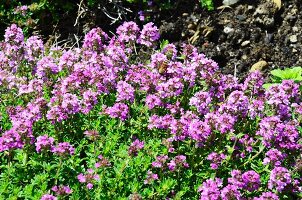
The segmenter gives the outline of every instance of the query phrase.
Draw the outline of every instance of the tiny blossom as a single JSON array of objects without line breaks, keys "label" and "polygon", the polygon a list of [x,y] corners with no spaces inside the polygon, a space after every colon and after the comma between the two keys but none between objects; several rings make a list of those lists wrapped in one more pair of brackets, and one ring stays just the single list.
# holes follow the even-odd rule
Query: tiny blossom
[{"label": "tiny blossom", "polygon": [[88,130],[84,132],[84,135],[90,139],[94,141],[98,138],[100,137],[98,136],[100,136],[98,131],[94,130]]},{"label": "tiny blossom", "polygon": [[86,114],[90,112],[97,103],[98,102],[97,98],[98,94],[89,89],[90,90],[88,90],[84,92],[83,93],[83,98],[81,102],[82,105],[81,110],[84,114]]},{"label": "tiny blossom", "polygon": [[156,159],[156,161],[152,162],[152,167],[155,168],[163,168],[165,163],[166,163],[166,162],[168,158],[168,156],[166,155],[160,155],[162,156],[157,156]]},{"label": "tiny blossom", "polygon": [[60,186],[55,185],[55,186],[52,187],[52,191],[54,191],[58,196],[67,195],[72,193],[72,191],[69,186],[60,185]]},{"label": "tiny blossom", "polygon": [[53,146],[52,152],[60,156],[71,155],[75,154],[74,153],[74,148],[70,143],[66,142],[61,142],[63,143],[58,143],[58,145],[54,147]]},{"label": "tiny blossom", "polygon": [[243,188],[246,184],[244,183],[242,178],[242,174],[240,170],[232,170],[231,173],[232,178],[228,178],[228,183],[236,186],[239,188]]},{"label": "tiny blossom", "polygon": [[97,27],[99,28],[94,28],[88,32],[85,36],[83,46],[84,49],[94,50],[98,51],[103,49],[103,43],[108,37],[108,35],[104,32],[103,32],[101,28]]},{"label": "tiny blossom", "polygon": [[144,184],[150,184],[152,181],[157,180],[158,180],[158,174],[155,174],[150,171],[147,172],[147,177],[144,181]]},{"label": "tiny blossom", "polygon": [[235,115],[239,115],[245,117],[247,114],[248,113],[249,101],[248,97],[244,95],[245,94],[241,91],[233,91],[229,96],[226,103],[222,105],[219,109],[220,112],[224,112]]},{"label": "tiny blossom", "polygon": [[124,81],[119,81],[117,84],[117,102],[124,101],[128,101],[133,102],[134,98],[134,94],[135,90],[134,89],[131,85]]},{"label": "tiny blossom", "polygon": [[283,161],[286,156],[286,154],[284,154],[278,150],[276,149],[271,149],[264,155],[266,156],[263,161],[263,163],[264,165],[271,164],[274,166],[280,166],[282,161]]},{"label": "tiny blossom", "polygon": [[160,38],[159,31],[157,27],[151,22],[148,23],[144,25],[142,31],[141,29],[141,34],[138,41],[139,43],[147,46],[148,47],[152,46],[153,42],[154,42]]},{"label": "tiny blossom", "polygon": [[199,187],[198,192],[202,193],[201,194],[199,199],[202,200],[210,200],[208,199],[215,200],[219,200],[220,198],[220,189],[222,186],[222,180],[218,178],[213,179],[215,180],[209,179],[204,182],[203,182],[202,186]]},{"label": "tiny blossom", "polygon": [[255,172],[256,171],[251,170],[249,171],[248,171],[242,174],[242,179],[244,183],[244,188],[248,190],[249,191],[253,191],[257,190],[260,186],[261,182],[260,184],[260,175]]},{"label": "tiny blossom", "polygon": [[163,54],[166,55],[167,58],[173,60],[176,58],[177,54],[177,50],[174,44],[168,44],[165,46],[164,47],[162,51]]},{"label": "tiny blossom", "polygon": [[158,69],[163,63],[167,61],[167,59],[166,55],[165,55],[161,53],[155,53],[151,55],[151,61],[149,65],[152,69]]},{"label": "tiny blossom", "polygon": [[5,36],[4,34],[5,42],[17,45],[19,45],[24,42],[24,36],[21,28],[20,28],[15,24],[13,24],[5,30]]},{"label": "tiny blossom", "polygon": [[89,189],[92,189],[93,187],[93,183],[94,181],[98,181],[100,179],[98,174],[95,173],[93,169],[88,169],[86,174],[80,173],[77,177],[80,183],[87,183],[86,187]]},{"label": "tiny blossom", "polygon": [[37,36],[32,36],[28,38],[25,44],[25,58],[29,61],[37,61],[40,56],[44,53],[44,48],[43,41]]},{"label": "tiny blossom", "polygon": [[162,101],[161,100],[158,96],[153,94],[150,94],[146,96],[145,105],[146,103],[146,105],[150,110],[157,106],[159,106],[163,105]]},{"label": "tiny blossom", "polygon": [[207,113],[205,116],[205,122],[213,127],[217,130],[224,134],[225,133],[234,131],[234,127],[236,120],[236,118],[232,115],[225,113],[222,114],[218,113]]},{"label": "tiny blossom", "polygon": [[168,163],[167,164],[168,167],[170,171],[175,171],[176,167],[183,167],[188,168],[189,166],[189,165],[186,161],[186,156],[182,155],[177,155],[179,156],[175,156],[175,158]]},{"label": "tiny blossom", "polygon": [[199,92],[195,93],[193,97],[191,97],[189,104],[189,105],[194,106],[196,107],[199,114],[202,115],[207,114],[209,111],[209,105],[211,102],[212,98],[211,98],[209,93],[201,91],[202,92]]},{"label": "tiny blossom", "polygon": [[228,185],[222,189],[221,192],[221,196],[222,200],[239,200],[241,199],[241,195],[240,191],[239,191],[237,186],[232,185]]},{"label": "tiny blossom", "polygon": [[53,148],[54,138],[48,136],[48,135],[45,135],[37,137],[37,140],[35,144],[36,148],[37,153],[38,152],[41,152],[43,150],[49,150]]},{"label": "tiny blossom", "polygon": [[122,103],[116,103],[111,107],[105,107],[105,109],[104,113],[109,115],[112,118],[118,118],[123,121],[127,119],[128,118],[129,108],[126,104]]},{"label": "tiny blossom", "polygon": [[275,188],[278,190],[276,191],[282,192],[292,181],[290,173],[288,169],[283,167],[275,167],[271,172],[269,181],[268,182],[268,188],[271,189]]},{"label": "tiny blossom", "polygon": [[144,148],[144,141],[141,141],[137,139],[135,139],[135,141],[131,143],[131,144],[128,150],[129,155],[137,156],[138,151]]},{"label": "tiny blossom", "polygon": [[99,160],[95,165],[95,168],[104,167],[112,166],[111,165],[111,164],[108,159],[105,158],[101,155],[98,156]]},{"label": "tiny blossom", "polygon": [[212,161],[210,165],[212,169],[216,170],[221,163],[226,157],[225,154],[221,153],[222,154],[215,153],[217,152],[213,152],[209,154],[207,158],[207,160],[208,160]]},{"label": "tiny blossom", "polygon": [[44,194],[41,198],[40,200],[57,200],[57,197],[54,196],[50,194]]},{"label": "tiny blossom", "polygon": [[140,11],[138,12],[140,21],[144,21],[145,19],[144,12],[142,11]]},{"label": "tiny blossom", "polygon": [[9,130],[4,132],[0,138],[0,152],[7,151],[5,150],[18,149],[22,149],[24,145],[24,142],[23,142],[21,137],[16,130],[11,129]]},{"label": "tiny blossom", "polygon": [[252,95],[263,96],[265,90],[264,90],[263,86],[264,82],[264,78],[261,73],[261,72],[257,70],[248,74],[248,75],[245,79],[242,89],[244,89],[242,90],[249,93]]},{"label": "tiny blossom", "polygon": [[28,10],[28,6],[24,5],[20,6],[17,6],[14,10],[14,14],[22,14],[20,15],[25,16],[27,12],[26,11]]},{"label": "tiny blossom", "polygon": [[55,74],[59,72],[59,69],[56,63],[55,62],[54,58],[50,57],[51,56],[48,56],[44,57],[40,60],[37,62],[36,73],[37,77],[41,78],[45,78],[49,77],[50,74]]},{"label": "tiny blossom", "polygon": [[138,34],[140,30],[138,26],[135,22],[131,21],[129,22],[125,22],[120,26],[117,28],[116,32],[119,36],[119,39],[126,42],[133,41],[137,39],[137,34]]},{"label": "tiny blossom", "polygon": [[260,197],[256,197],[252,200],[279,200],[279,198],[275,193],[269,192],[263,192]]}]

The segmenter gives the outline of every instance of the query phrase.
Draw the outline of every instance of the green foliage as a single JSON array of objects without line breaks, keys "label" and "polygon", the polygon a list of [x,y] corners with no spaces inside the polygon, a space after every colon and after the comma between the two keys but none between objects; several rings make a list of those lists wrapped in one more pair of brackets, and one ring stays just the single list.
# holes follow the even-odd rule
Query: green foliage
[{"label": "green foliage", "polygon": [[296,82],[301,82],[302,80],[302,68],[300,67],[294,67],[292,68],[286,68],[283,70],[279,69],[273,70],[270,72],[272,76],[271,79],[272,82],[270,83],[264,84],[263,87],[267,89],[272,86],[275,85],[282,83],[283,80],[292,80]]},{"label": "green foliage", "polygon": [[212,11],[210,10],[214,10],[214,5],[213,0],[200,0],[201,6],[207,8],[207,10]]}]

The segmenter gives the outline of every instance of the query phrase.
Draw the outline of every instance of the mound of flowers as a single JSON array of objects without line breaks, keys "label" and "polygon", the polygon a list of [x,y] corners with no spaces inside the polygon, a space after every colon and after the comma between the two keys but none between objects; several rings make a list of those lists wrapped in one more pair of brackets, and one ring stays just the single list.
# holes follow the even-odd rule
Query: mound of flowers
[{"label": "mound of flowers", "polygon": [[0,140],[1,176],[0,197],[6,199],[133,199],[182,199],[221,200],[246,199],[261,200],[294,199],[302,198],[301,116],[302,112],[301,93],[301,84],[290,80],[274,85],[267,90],[263,89],[264,79],[261,73],[257,71],[250,73],[243,82],[231,75],[222,74],[217,63],[198,52],[196,47],[184,43],[179,51],[173,44],[158,45],[158,40],[160,36],[157,28],[150,22],[141,28],[133,22],[126,22],[116,30],[116,36],[109,37],[101,28],[95,28],[88,32],[81,47],[63,48],[58,46],[46,47],[38,36],[33,36],[25,39],[21,29],[14,24],[6,29],[5,40],[0,43],[1,135]]}]

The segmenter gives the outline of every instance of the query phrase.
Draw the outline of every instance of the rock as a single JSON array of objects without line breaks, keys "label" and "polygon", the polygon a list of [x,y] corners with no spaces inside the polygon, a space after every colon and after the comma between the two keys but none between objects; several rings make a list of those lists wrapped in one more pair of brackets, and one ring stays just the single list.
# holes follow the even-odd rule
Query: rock
[{"label": "rock", "polygon": [[187,13],[183,13],[182,16],[185,16],[183,17],[190,15]]},{"label": "rock", "polygon": [[292,49],[293,54],[294,53],[298,52],[297,49],[293,48],[295,49]]},{"label": "rock", "polygon": [[296,27],[292,27],[292,31],[294,32],[298,32],[299,31],[298,27],[294,26]]},{"label": "rock", "polygon": [[242,48],[243,47],[244,47],[250,44],[250,42],[251,41],[247,40],[241,43]]},{"label": "rock", "polygon": [[289,38],[290,42],[292,43],[296,43],[298,41],[297,36],[298,35],[291,35]]},{"label": "rock", "polygon": [[246,60],[248,58],[247,55],[243,55],[241,58],[244,60]]},{"label": "rock", "polygon": [[253,10],[254,8],[254,6],[252,5],[248,5],[248,9],[247,7],[248,10]]},{"label": "rock", "polygon": [[260,15],[269,14],[269,10],[267,9],[265,4],[262,4],[258,6],[254,14],[254,17],[256,15]]},{"label": "rock", "polygon": [[240,0],[223,0],[222,4],[223,2],[223,5],[228,6],[232,5],[238,2]]},{"label": "rock", "polygon": [[246,19],[246,15],[237,15],[236,18],[240,21],[242,21]]},{"label": "rock", "polygon": [[229,28],[228,26],[224,28],[223,32],[227,34],[229,34],[235,31],[234,30],[234,29],[230,27]]},{"label": "rock", "polygon": [[194,29],[196,26],[195,25],[191,23],[191,24],[188,25],[188,29]]},{"label": "rock", "polygon": [[260,61],[258,62],[253,65],[252,66],[250,70],[250,72],[256,71],[257,70],[261,71],[268,66],[268,63],[265,61]]}]

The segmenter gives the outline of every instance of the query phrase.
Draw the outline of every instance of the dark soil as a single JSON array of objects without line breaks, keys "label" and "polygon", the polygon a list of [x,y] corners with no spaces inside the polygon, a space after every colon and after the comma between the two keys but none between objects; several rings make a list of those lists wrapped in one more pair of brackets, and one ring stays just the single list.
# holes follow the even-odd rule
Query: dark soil
[{"label": "dark soil", "polygon": [[[265,71],[277,68],[296,66],[302,66],[302,0],[292,0],[282,1],[282,6],[279,10],[271,0],[242,0],[230,7],[220,8],[222,1],[216,1],[215,11],[206,11],[197,6],[189,7],[194,3],[183,4],[174,15],[168,18],[160,20],[160,29],[162,33],[162,38],[166,38],[170,41],[178,42],[186,41],[190,42],[196,46],[204,53],[218,62],[223,72],[233,74],[235,73],[241,77],[250,69],[252,65],[261,60],[267,61],[268,65]],[[179,13],[180,9],[182,13]]]}]

